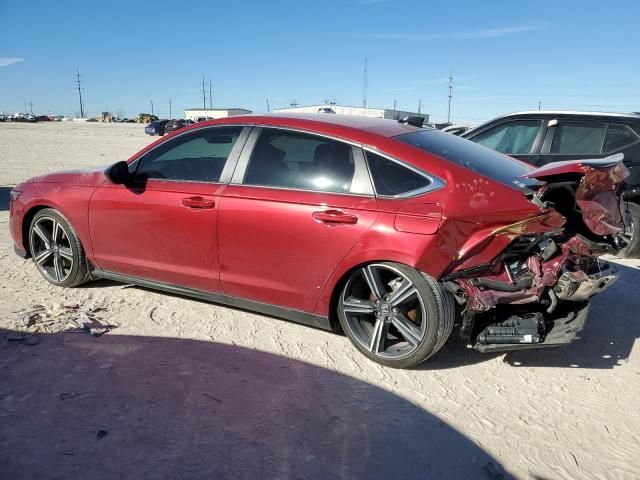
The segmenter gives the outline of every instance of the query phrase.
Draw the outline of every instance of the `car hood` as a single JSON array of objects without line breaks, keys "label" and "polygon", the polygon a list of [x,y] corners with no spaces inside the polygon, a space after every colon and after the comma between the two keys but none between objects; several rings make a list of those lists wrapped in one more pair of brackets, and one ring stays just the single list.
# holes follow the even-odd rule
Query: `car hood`
[{"label": "car hood", "polygon": [[79,186],[95,186],[103,182],[106,178],[104,173],[106,166],[88,169],[71,170],[52,173],[38,176],[31,178],[24,182],[24,184],[37,183],[54,183]]}]

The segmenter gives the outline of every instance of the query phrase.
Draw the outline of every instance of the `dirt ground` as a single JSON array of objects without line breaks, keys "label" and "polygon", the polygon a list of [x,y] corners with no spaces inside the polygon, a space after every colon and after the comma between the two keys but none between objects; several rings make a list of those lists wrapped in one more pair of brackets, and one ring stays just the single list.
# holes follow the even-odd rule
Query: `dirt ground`
[{"label": "dirt ground", "polygon": [[98,338],[83,333],[43,334],[37,346],[0,336],[0,479],[76,478],[282,478],[286,479],[419,478],[515,478],[556,479],[640,479],[640,332],[639,261],[616,261],[622,274],[618,282],[594,301],[582,339],[563,349],[484,355],[466,348],[464,343],[454,340],[422,368],[402,371],[378,366],[357,353],[346,337],[239,310],[100,280],[78,289],[58,289],[44,281],[30,262],[15,256],[8,228],[8,187],[37,174],[63,169],[106,164],[125,159],[151,141],[140,125],[64,124],[0,124],[0,330],[15,332],[19,311],[41,305],[48,309],[67,303],[100,310],[100,317],[117,328]]}]

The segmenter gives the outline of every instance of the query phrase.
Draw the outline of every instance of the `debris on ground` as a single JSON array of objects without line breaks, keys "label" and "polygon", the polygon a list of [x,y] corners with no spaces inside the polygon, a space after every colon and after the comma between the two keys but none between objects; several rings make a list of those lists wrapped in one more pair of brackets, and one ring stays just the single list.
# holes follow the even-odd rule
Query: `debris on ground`
[{"label": "debris on ground", "polygon": [[[115,326],[105,323],[98,313],[104,311],[104,307],[95,307],[83,310],[79,304],[62,303],[49,306],[36,304],[28,309],[18,312],[18,316],[11,326],[20,332],[10,334],[16,336],[16,340],[9,339],[9,341],[25,341],[29,346],[40,342],[31,339],[35,336],[27,334],[33,333],[85,332],[95,336],[99,336],[110,331]],[[17,339],[21,335],[26,338]]]}]

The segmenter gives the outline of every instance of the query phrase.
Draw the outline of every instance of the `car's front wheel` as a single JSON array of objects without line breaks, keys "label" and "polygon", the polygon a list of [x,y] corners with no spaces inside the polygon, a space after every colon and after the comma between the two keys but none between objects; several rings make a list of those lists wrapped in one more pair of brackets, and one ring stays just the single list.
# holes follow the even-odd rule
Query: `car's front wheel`
[{"label": "car's front wheel", "polygon": [[67,287],[74,287],[89,280],[88,264],[79,238],[67,220],[56,210],[47,208],[37,212],[31,222],[29,232],[29,243],[31,255],[37,268],[45,279],[56,286]]},{"label": "car's front wheel", "polygon": [[444,344],[452,331],[455,313],[453,297],[432,278],[408,266],[391,262],[381,262],[366,265],[353,272],[341,291],[338,303],[338,314],[342,328],[358,350],[371,359],[381,364],[396,368],[407,368],[420,364],[438,351]]}]

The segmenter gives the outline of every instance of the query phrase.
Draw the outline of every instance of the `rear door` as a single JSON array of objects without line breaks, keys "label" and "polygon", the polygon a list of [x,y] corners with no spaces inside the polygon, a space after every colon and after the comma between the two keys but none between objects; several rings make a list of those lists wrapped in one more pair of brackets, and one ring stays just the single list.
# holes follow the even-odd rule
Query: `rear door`
[{"label": "rear door", "polygon": [[115,185],[107,181],[97,188],[91,199],[89,207],[89,222],[92,246],[97,267],[103,270],[208,291],[220,291],[217,236],[218,212],[221,194],[225,188],[224,177],[229,177],[250,127],[234,126],[230,127],[210,127],[199,129],[171,138],[144,155],[129,167],[137,179],[130,185]]},{"label": "rear door", "polygon": [[636,131],[628,125],[622,122],[612,122],[593,120],[575,120],[574,119],[553,119],[548,122],[548,131],[542,150],[542,164],[568,160],[578,160],[586,158],[601,158],[618,153],[625,153],[625,164],[632,166],[638,156],[640,141],[640,137]]},{"label": "rear door", "polygon": [[359,148],[339,140],[294,130],[275,128],[254,128],[241,157],[231,183],[222,195],[219,216],[219,243],[221,282],[226,294],[308,312],[312,311],[327,280],[343,258],[373,223],[377,215],[375,197],[362,152]]},{"label": "rear door", "polygon": [[540,161],[539,154],[546,132],[546,122],[541,118],[514,118],[512,119],[507,119],[497,124],[492,125],[470,136],[465,136],[465,138],[497,151],[519,159],[525,162],[536,166]]}]

